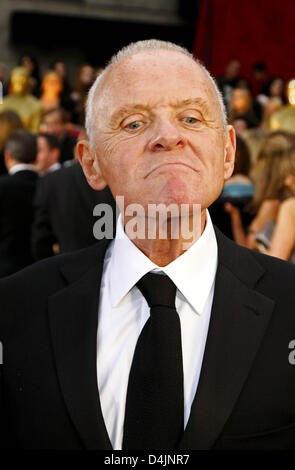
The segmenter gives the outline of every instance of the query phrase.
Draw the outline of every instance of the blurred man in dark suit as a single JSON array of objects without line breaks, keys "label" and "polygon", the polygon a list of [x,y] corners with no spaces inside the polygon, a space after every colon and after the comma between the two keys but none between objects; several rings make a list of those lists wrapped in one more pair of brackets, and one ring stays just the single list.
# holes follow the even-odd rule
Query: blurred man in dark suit
[{"label": "blurred man in dark suit", "polygon": [[73,164],[40,178],[38,184],[34,202],[35,212],[32,234],[32,240],[33,252],[36,259],[40,259],[51,256],[58,252],[62,253],[76,250],[93,244],[96,240],[93,234],[93,227],[94,223],[93,212],[94,207],[99,203],[109,203],[115,210],[115,203],[110,191],[108,188],[101,191],[94,191],[88,184],[81,167],[78,162],[73,162]]},{"label": "blurred man in dark suit", "polygon": [[35,161],[37,150],[36,137],[23,129],[19,129],[12,134],[8,140],[5,147],[5,163],[9,174],[0,177],[0,276],[3,277],[13,273],[32,263],[33,259],[31,248],[31,226],[33,219],[33,199],[38,177],[33,165]]},{"label": "blurred man in dark suit", "polygon": [[59,163],[60,155],[60,146],[57,137],[51,134],[42,134],[42,133],[37,136],[37,155],[36,160],[35,167],[39,175],[43,176],[48,173],[51,173],[61,168],[61,164]]},{"label": "blurred man in dark suit", "polygon": [[49,110],[45,112],[43,116],[44,132],[51,134],[56,136],[59,142],[60,148],[60,157],[59,159],[60,163],[70,160],[74,159],[74,150],[76,143],[76,138],[68,134],[66,126],[66,115],[65,111],[61,108],[55,108]]}]

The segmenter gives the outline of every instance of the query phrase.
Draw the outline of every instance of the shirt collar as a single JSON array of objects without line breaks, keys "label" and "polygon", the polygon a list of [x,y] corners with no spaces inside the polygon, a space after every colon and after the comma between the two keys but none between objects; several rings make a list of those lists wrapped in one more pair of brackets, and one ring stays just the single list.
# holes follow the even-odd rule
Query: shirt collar
[{"label": "shirt collar", "polygon": [[[206,211],[206,226],[200,238],[184,253],[166,266],[160,268],[163,272],[171,278],[181,293],[196,311],[197,313],[201,315],[215,279],[217,267],[217,244],[215,234],[209,213],[210,212]],[[113,250],[110,261],[110,292],[112,304],[115,308],[142,276],[155,269],[159,269],[159,267],[140,251],[124,232],[121,214],[117,222],[116,237],[114,241]]]},{"label": "shirt collar", "polygon": [[20,163],[18,164],[16,164],[12,167],[10,169],[8,173],[11,175],[12,175],[20,171],[28,170],[37,172],[34,166],[30,164]]},{"label": "shirt collar", "polygon": [[61,168],[61,164],[58,162],[57,162],[53,164],[48,168],[47,173],[50,173],[60,169]]}]

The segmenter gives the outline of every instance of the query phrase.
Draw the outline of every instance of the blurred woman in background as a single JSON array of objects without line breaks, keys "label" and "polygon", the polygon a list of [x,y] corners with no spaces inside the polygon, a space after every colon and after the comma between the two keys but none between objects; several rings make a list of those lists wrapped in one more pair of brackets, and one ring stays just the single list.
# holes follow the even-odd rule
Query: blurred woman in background
[{"label": "blurred woman in background", "polygon": [[75,89],[71,96],[75,103],[75,111],[77,123],[84,126],[85,116],[85,105],[87,97],[88,92],[95,78],[95,71],[93,67],[88,64],[84,64],[79,68],[77,76],[77,80]]},{"label": "blurred woman in background", "polygon": [[278,211],[277,217],[275,222],[267,225],[261,233],[257,235],[257,241],[262,251],[270,255],[295,263],[295,146],[293,146],[282,163],[281,171],[283,184],[290,192],[290,197],[281,202]]},{"label": "blurred woman in background", "polygon": [[270,221],[274,222],[276,221],[280,204],[286,197],[290,196],[290,190],[284,183],[284,173],[282,173],[282,166],[285,158],[289,151],[295,143],[295,135],[284,131],[279,131],[271,134],[266,138],[262,147],[258,155],[256,167],[252,173],[255,186],[255,193],[248,207],[249,212],[255,216],[247,228],[243,225],[239,209],[231,204],[227,204],[225,208],[231,217],[234,240],[238,243],[249,248],[258,250],[257,239],[257,235],[265,226]]},{"label": "blurred woman in background", "polygon": [[39,70],[39,65],[37,61],[32,55],[24,53],[19,59],[18,64],[23,67],[26,68],[30,76],[29,83],[29,92],[38,98],[39,98],[40,94],[40,88],[41,82]]}]

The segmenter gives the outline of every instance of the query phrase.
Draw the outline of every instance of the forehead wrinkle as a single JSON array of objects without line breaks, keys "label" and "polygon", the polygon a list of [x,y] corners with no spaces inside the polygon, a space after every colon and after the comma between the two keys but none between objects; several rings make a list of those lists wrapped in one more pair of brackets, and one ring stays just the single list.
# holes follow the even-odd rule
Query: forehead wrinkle
[{"label": "forehead wrinkle", "polygon": [[132,105],[127,105],[122,107],[118,110],[113,113],[110,119],[110,124],[115,124],[117,121],[119,119],[127,114],[131,113],[137,110],[142,111],[148,111],[152,108],[148,105],[142,104],[136,104]]},{"label": "forehead wrinkle", "polygon": [[[133,64],[133,60],[139,56],[143,55],[147,53],[154,55],[155,60],[159,58],[155,55],[155,51],[143,50],[144,51],[139,51],[122,58],[119,62],[113,65],[108,69],[97,87],[94,99],[97,106],[97,102],[103,103],[111,92],[111,94],[118,83],[121,87],[122,79],[122,75],[130,74],[134,70],[136,70],[136,64]],[[159,52],[169,53],[169,55],[173,52],[177,52],[178,57],[188,59],[194,67],[196,67],[201,74],[202,78],[207,82],[207,86],[212,87],[212,85],[208,79],[208,78],[198,63],[193,59],[184,55],[176,51],[164,50]],[[208,110],[210,109],[203,99],[201,103],[195,103],[198,104],[202,104]],[[182,106],[178,103],[173,105],[175,107]],[[121,111],[119,109],[118,113]],[[111,119],[113,120],[113,116]]]},{"label": "forehead wrinkle", "polygon": [[207,101],[200,97],[195,97],[197,98],[192,98],[181,100],[179,100],[171,105],[174,106],[172,107],[179,108],[191,106],[195,106],[203,108],[206,112],[209,112],[209,107]]},{"label": "forehead wrinkle", "polygon": [[[110,123],[113,124],[119,119],[125,115],[137,110],[142,111],[149,111],[159,106],[159,103],[155,103],[153,106],[145,104],[139,104],[129,105],[124,106],[118,110],[111,116]],[[167,106],[171,106],[173,108],[182,108],[190,105],[195,106],[202,107],[205,111],[209,111],[208,105],[206,101],[199,97],[198,98],[179,100],[172,102],[169,105],[167,102]]]}]

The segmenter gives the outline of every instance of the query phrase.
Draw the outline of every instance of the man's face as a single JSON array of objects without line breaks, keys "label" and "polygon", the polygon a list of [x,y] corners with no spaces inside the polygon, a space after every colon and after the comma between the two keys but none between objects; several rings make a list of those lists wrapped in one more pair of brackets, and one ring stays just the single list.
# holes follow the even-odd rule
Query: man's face
[{"label": "man's face", "polygon": [[57,162],[56,161],[55,150],[50,149],[47,140],[43,137],[38,136],[37,139],[37,154],[36,161],[35,165],[38,172],[38,173],[42,175],[46,173],[51,165],[52,165]]},{"label": "man's face", "polygon": [[225,140],[220,111],[212,85],[201,69],[191,59],[180,53],[168,51],[145,51],[124,59],[112,70],[96,100],[95,155],[97,168],[110,188],[114,196],[124,196],[125,204],[138,203],[146,208],[148,203],[201,204],[203,209],[209,206],[218,196],[222,190],[224,179],[231,175],[233,164],[234,131],[230,128],[229,137]]},{"label": "man's face", "polygon": [[54,135],[58,138],[61,138],[65,132],[65,125],[62,119],[60,112],[56,111],[58,112],[53,112],[45,116],[44,117],[43,122],[44,120],[44,132]]}]

